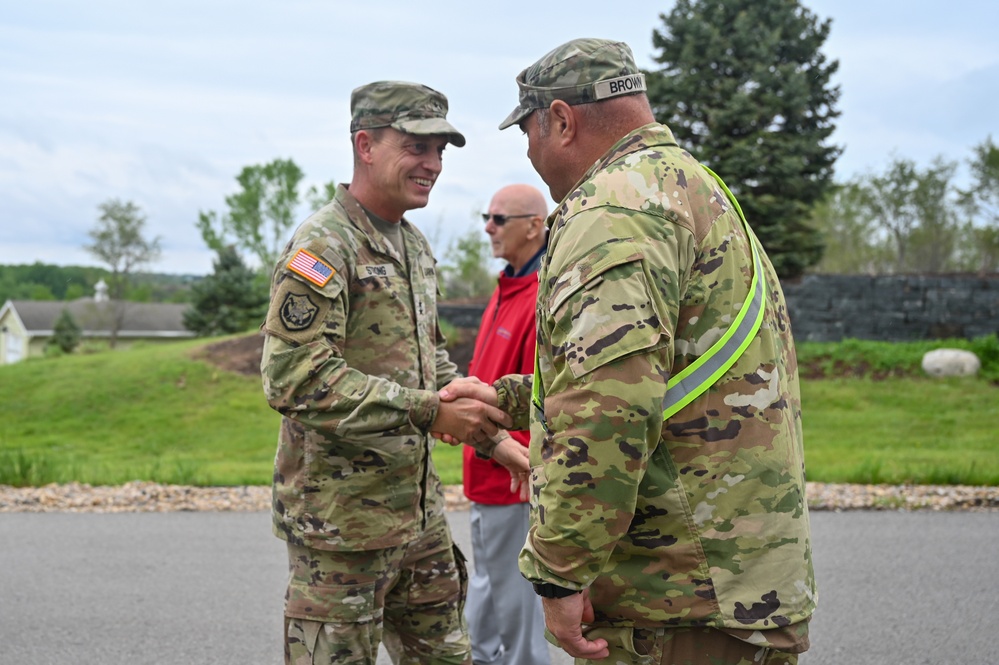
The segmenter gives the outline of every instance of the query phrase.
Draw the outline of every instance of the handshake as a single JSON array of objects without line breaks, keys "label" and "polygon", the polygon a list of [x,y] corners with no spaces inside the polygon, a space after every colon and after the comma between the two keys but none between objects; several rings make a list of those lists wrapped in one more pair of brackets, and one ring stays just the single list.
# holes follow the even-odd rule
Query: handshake
[{"label": "handshake", "polygon": [[465,377],[453,381],[439,391],[440,402],[437,415],[430,427],[432,436],[452,445],[468,444],[484,453],[505,467],[511,473],[511,491],[519,493],[526,501],[529,485],[530,468],[528,460],[528,450],[504,430],[512,425],[511,417],[497,407],[498,400],[495,388],[474,377]]}]

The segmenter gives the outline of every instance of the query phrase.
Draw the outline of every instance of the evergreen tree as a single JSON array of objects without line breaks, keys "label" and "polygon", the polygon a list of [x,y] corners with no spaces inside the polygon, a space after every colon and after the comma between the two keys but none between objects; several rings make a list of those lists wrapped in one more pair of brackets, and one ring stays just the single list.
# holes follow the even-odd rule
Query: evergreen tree
[{"label": "evergreen tree", "polygon": [[48,346],[56,347],[64,353],[71,353],[79,344],[82,333],[81,329],[71,314],[67,309],[63,309],[61,312],[54,325],[53,335],[47,342]]},{"label": "evergreen tree", "polygon": [[782,277],[795,277],[822,258],[822,236],[808,224],[812,208],[832,187],[833,166],[841,148],[825,144],[835,127],[839,89],[829,81],[838,68],[838,61],[830,61],[819,51],[829,34],[831,20],[820,22],[796,0],[678,0],[669,15],[661,14],[665,29],[653,31],[653,46],[660,50],[655,60],[663,69],[647,73],[650,99],[657,119],[672,128],[679,144],[726,180]]},{"label": "evergreen tree", "polygon": [[192,306],[184,312],[183,320],[186,328],[200,336],[211,336],[243,332],[259,326],[265,314],[268,301],[267,287],[262,276],[246,266],[234,246],[224,246],[218,252],[218,256],[213,265],[214,272],[192,286]]}]

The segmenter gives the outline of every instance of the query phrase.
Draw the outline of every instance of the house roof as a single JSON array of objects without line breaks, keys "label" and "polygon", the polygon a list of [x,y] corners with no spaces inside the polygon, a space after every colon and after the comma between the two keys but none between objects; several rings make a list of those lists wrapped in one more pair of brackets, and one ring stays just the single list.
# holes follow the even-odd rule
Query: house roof
[{"label": "house roof", "polygon": [[193,337],[194,333],[185,329],[183,323],[183,312],[189,308],[190,304],[96,301],[91,298],[82,298],[72,301],[42,301],[14,300],[8,301],[1,312],[10,308],[24,326],[29,336],[44,336],[53,334],[56,321],[64,309],[68,310],[85,336],[109,336],[114,305],[122,305],[124,317],[117,333],[123,337],[133,336],[152,337],[156,336],[177,337]]}]

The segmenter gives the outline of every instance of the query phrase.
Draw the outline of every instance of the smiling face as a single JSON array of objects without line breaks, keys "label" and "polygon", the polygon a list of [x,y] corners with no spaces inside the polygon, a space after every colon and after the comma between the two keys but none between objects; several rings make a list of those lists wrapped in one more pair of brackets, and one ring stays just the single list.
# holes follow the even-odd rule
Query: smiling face
[{"label": "smiling face", "polygon": [[399,221],[406,211],[424,207],[428,204],[430,192],[442,169],[442,156],[448,141],[446,136],[436,135],[424,136],[409,134],[390,128],[385,128],[372,134],[368,158],[368,190],[374,194],[361,202],[372,212],[388,221]]}]

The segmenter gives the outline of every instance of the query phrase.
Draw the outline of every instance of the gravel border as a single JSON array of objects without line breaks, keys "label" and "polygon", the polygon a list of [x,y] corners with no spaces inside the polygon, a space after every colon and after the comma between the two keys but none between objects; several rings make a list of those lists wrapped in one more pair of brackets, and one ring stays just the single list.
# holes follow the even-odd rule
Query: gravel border
[{"label": "gravel border", "polygon": [[[271,493],[270,486],[196,487],[158,484],[147,482],[132,482],[119,486],[93,486],[76,483],[29,488],[22,488],[0,485],[0,513],[21,512],[80,512],[103,513],[134,512],[246,512],[270,510]],[[934,485],[867,485],[807,483],[807,497],[810,510],[842,511],[858,510],[999,511],[999,487],[944,486]],[[468,501],[463,495],[461,486],[446,486],[445,491],[448,510],[463,510],[468,508]]]}]

